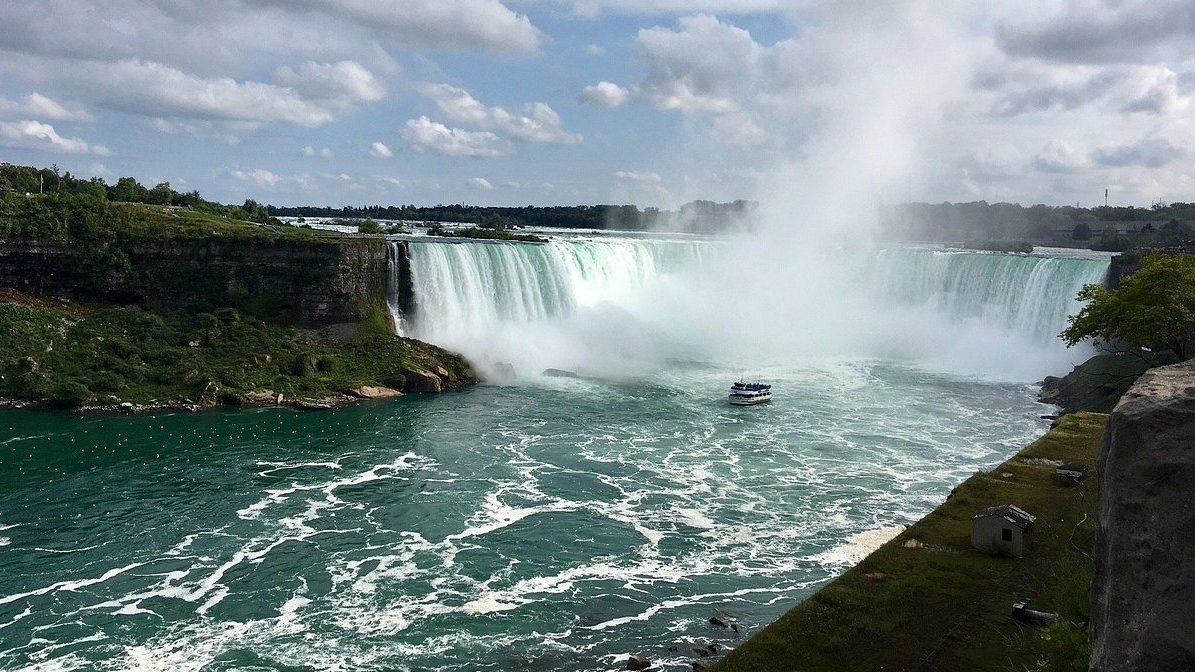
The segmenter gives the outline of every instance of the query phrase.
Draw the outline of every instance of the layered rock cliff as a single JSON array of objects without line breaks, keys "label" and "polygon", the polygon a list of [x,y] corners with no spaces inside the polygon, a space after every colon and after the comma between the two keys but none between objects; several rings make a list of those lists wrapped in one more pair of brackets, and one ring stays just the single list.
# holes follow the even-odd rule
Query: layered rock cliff
[{"label": "layered rock cliff", "polygon": [[1094,583],[1092,603],[1092,656],[1090,669],[1095,672],[1195,670],[1195,360],[1149,371],[1124,395],[1108,421],[1100,461],[1101,496],[1098,509]]},{"label": "layered rock cliff", "polygon": [[135,304],[150,308],[179,308],[233,306],[253,308],[280,320],[306,327],[320,327],[354,322],[365,308],[385,305],[389,273],[388,246],[381,240],[350,238],[319,240],[208,237],[195,239],[151,240],[124,246],[120,260],[101,259],[80,245],[21,239],[0,240],[0,287],[9,287],[33,294],[83,301]]}]

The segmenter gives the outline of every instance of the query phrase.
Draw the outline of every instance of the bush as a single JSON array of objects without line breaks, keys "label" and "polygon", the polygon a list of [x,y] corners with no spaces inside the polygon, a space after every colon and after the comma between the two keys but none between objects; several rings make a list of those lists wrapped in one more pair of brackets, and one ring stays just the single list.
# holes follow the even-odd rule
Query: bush
[{"label": "bush", "polygon": [[93,395],[89,389],[80,382],[71,380],[58,383],[51,388],[48,399],[48,403],[52,408],[71,409],[80,407],[92,400]]},{"label": "bush", "polygon": [[292,371],[295,375],[306,376],[315,374],[319,369],[319,361],[318,357],[310,353],[301,353],[296,359],[292,367]]},{"label": "bush", "polygon": [[111,371],[100,371],[91,376],[88,387],[93,390],[101,392],[119,393],[126,389],[127,385],[124,379],[119,375]]}]

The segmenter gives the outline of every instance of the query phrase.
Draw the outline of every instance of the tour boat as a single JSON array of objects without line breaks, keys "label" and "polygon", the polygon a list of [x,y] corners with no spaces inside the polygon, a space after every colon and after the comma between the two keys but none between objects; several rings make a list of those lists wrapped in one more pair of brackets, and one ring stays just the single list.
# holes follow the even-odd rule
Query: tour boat
[{"label": "tour boat", "polygon": [[741,381],[733,384],[730,389],[728,399],[730,404],[744,406],[761,404],[770,402],[772,398],[771,385],[760,383],[749,383]]}]

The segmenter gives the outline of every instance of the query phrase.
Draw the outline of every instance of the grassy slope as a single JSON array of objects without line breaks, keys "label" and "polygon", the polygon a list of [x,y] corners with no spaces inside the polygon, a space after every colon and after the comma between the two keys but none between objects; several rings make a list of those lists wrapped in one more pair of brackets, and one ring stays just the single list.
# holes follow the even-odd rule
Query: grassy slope
[{"label": "grassy slope", "polygon": [[112,206],[128,215],[119,222],[122,229],[129,237],[136,239],[167,239],[176,238],[189,239],[215,237],[274,239],[282,237],[293,239],[346,238],[345,234],[333,231],[324,231],[292,226],[273,226],[232,219],[215,214],[186,208],[174,208],[144,204],[123,203]]},{"label": "grassy slope", "polygon": [[473,375],[460,357],[427,344],[389,334],[384,315],[370,315],[358,325],[355,338],[339,345],[318,342],[307,333],[244,316],[229,308],[210,314],[161,315],[131,308],[81,309],[75,306],[53,305],[9,292],[0,295],[0,397],[33,401],[46,400],[66,408],[91,400],[109,404],[126,401],[139,404],[185,400],[200,401],[206,395],[205,404],[234,404],[253,391],[267,389],[283,393],[287,399],[314,399],[346,392],[366,384],[403,388],[404,370],[419,369],[435,371],[438,365],[450,371],[448,384],[471,381]]},{"label": "grassy slope", "polygon": [[[717,667],[718,672],[929,670],[938,671],[1031,670],[1047,655],[1058,656],[1059,639],[1082,640],[1082,626],[1056,626],[1049,631],[1016,623],[1009,616],[1012,603],[1027,597],[1036,610],[1057,611],[1079,623],[1086,622],[1088,595],[1093,569],[1089,556],[1094,541],[1094,515],[1098,486],[1094,470],[1106,415],[1081,413],[1064,417],[1056,428],[993,471],[972,476],[940,507],[728,655]],[[970,548],[970,518],[979,508],[1002,503],[1015,503],[1038,517],[1023,559],[1009,559],[986,556]],[[1025,461],[1029,458],[1084,462],[1093,468],[1080,487],[1062,486],[1053,480],[1054,467]],[[925,543],[925,548],[905,548],[909,538]]]}]

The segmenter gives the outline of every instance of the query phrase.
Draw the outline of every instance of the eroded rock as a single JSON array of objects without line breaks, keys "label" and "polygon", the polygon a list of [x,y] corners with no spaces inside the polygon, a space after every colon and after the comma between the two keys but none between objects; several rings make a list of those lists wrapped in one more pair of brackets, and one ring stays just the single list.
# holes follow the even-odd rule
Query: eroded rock
[{"label": "eroded rock", "polygon": [[1124,672],[1144,670],[1195,670],[1195,632],[1192,606],[1195,602],[1195,359],[1181,364],[1154,369],[1144,374],[1119,402],[1109,419],[1100,456],[1099,475],[1101,492],[1098,506],[1092,610],[1092,672]]}]

